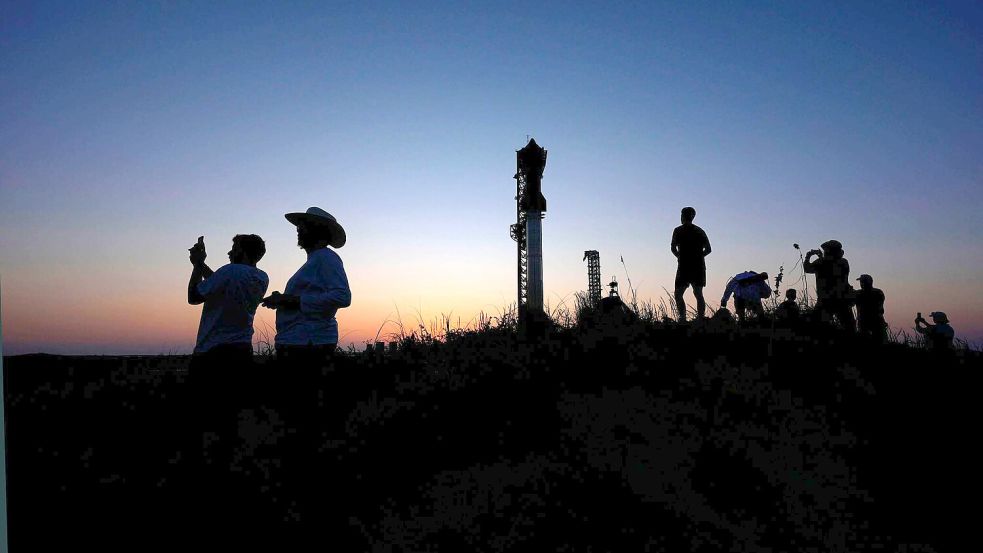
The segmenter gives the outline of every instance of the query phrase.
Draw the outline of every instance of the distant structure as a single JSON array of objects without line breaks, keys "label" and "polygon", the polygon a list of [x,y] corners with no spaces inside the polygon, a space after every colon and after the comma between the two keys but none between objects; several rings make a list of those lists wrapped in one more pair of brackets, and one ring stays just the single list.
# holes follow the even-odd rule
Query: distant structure
[{"label": "distant structure", "polygon": [[520,321],[526,321],[529,316],[543,313],[542,225],[542,220],[546,207],[546,201],[541,189],[541,182],[546,163],[547,151],[539,146],[534,139],[530,139],[527,145],[517,152],[517,171],[514,177],[516,181],[517,221],[510,228],[510,235],[517,243],[517,263],[518,313]]},{"label": "distant structure", "polygon": [[601,285],[600,274],[599,253],[595,250],[589,250],[584,252],[584,258],[588,263],[588,289],[587,298],[591,308],[597,308],[601,299]]},{"label": "distant structure", "polygon": [[620,301],[620,296],[618,288],[618,283],[615,276],[613,276],[611,281],[608,285],[610,289],[608,296],[610,298],[618,298]]}]

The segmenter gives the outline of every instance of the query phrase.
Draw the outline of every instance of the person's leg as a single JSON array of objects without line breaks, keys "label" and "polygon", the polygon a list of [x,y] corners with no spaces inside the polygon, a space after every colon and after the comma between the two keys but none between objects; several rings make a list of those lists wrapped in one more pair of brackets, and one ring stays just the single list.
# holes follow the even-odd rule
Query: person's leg
[{"label": "person's leg", "polygon": [[674,295],[677,311],[677,318],[679,322],[686,322],[686,307],[683,295],[687,287],[685,284],[681,286],[677,284],[675,288]]},{"label": "person's leg", "polygon": [[884,319],[880,319],[876,328],[873,334],[877,341],[882,344],[888,342],[888,327],[886,322]]},{"label": "person's leg", "polygon": [[698,318],[705,318],[706,306],[705,300],[703,294],[703,286],[694,284],[692,287],[694,295],[696,298],[696,305],[698,314]]},{"label": "person's leg", "polygon": [[751,302],[750,307],[754,312],[758,321],[763,321],[765,317],[764,309],[761,301],[759,300]]},{"label": "person's leg", "polygon": [[745,301],[741,298],[735,298],[735,311],[737,315],[739,323],[744,324],[746,317],[746,305]]},{"label": "person's leg", "polygon": [[841,301],[838,306],[837,313],[837,317],[840,321],[840,322],[848,332],[855,333],[857,330],[855,317],[851,305],[846,301]]}]

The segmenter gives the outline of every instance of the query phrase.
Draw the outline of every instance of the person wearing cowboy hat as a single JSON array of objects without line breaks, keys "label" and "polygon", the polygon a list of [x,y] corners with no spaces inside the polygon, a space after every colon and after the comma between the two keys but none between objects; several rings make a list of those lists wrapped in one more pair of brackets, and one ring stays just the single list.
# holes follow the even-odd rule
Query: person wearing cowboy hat
[{"label": "person wearing cowboy hat", "polygon": [[[276,310],[276,332],[275,343],[277,371],[274,380],[284,384],[273,391],[275,404],[280,408],[288,425],[295,429],[295,436],[282,446],[284,462],[289,468],[284,492],[291,495],[302,519],[307,520],[324,500],[315,493],[318,487],[311,484],[322,477],[313,466],[318,450],[317,437],[321,419],[336,417],[316,417],[321,394],[337,392],[335,385],[324,386],[322,369],[329,366],[339,338],[336,313],[351,304],[351,293],[342,260],[332,248],[341,248],[346,242],[346,232],[333,216],[319,207],[310,207],[306,212],[285,214],[286,219],[296,226],[298,245],[307,252],[307,260],[288,281],[283,293],[276,291],[262,300],[264,307]],[[338,402],[328,401],[324,404],[336,408]]]},{"label": "person wearing cowboy hat", "polygon": [[954,337],[954,330],[950,325],[947,316],[944,312],[932,312],[930,314],[935,324],[928,324],[919,312],[915,320],[915,330],[920,333],[926,336],[929,348],[935,351],[947,351],[952,349]]},{"label": "person wearing cowboy hat", "polygon": [[[853,298],[853,289],[849,282],[849,275],[850,269],[848,261],[843,257],[844,253],[841,243],[835,240],[829,240],[821,245],[822,250],[812,250],[807,253],[803,265],[804,272],[816,275],[817,302],[813,311],[825,322],[831,322],[834,316],[844,328],[850,332],[856,332],[856,323],[851,305]],[[812,256],[819,256],[815,262],[811,260]]]},{"label": "person wearing cowboy hat", "polygon": [[338,309],[351,306],[351,293],[342,261],[338,254],[327,246],[340,249],[346,242],[345,230],[332,215],[317,207],[310,207],[305,213],[286,213],[285,218],[297,227],[298,245],[307,252],[307,260],[288,281],[283,293],[276,291],[264,299],[262,306],[276,310],[276,329],[275,346],[278,359],[295,361],[302,364],[323,363],[331,356],[338,342],[338,328],[335,316]]}]

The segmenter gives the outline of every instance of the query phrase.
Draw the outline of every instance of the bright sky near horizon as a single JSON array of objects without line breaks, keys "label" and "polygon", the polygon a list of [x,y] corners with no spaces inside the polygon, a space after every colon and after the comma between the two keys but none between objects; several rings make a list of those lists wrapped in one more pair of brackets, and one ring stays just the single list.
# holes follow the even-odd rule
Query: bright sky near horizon
[{"label": "bright sky near horizon", "polygon": [[[854,278],[868,272],[887,296],[887,319],[894,328],[910,328],[916,312],[946,311],[959,338],[983,341],[983,8],[975,2],[709,3],[596,3],[216,2],[68,3],[6,1],[0,5],[0,278],[4,355],[33,352],[80,354],[187,353],[193,348],[201,307],[187,305],[188,248],[203,234],[213,269],[224,263],[234,233],[259,233],[269,249],[261,264],[278,291],[306,258],[283,214],[317,205],[334,214],[347,230],[348,244],[341,249],[354,299],[338,316],[343,345],[374,338],[382,323],[399,315],[407,326],[445,314],[465,325],[481,310],[495,315],[515,300],[515,246],[507,232],[515,216],[515,152],[531,136],[550,152],[542,189],[550,205],[543,225],[545,292],[553,306],[587,287],[583,250],[599,249],[603,278],[626,282],[623,257],[640,298],[659,301],[672,286],[675,264],[668,243],[682,206],[693,205],[714,249],[708,261],[707,299],[716,306],[728,277],[747,269],[788,272],[798,259],[793,242],[808,250],[831,238],[842,241]],[[257,330],[273,326],[273,311],[259,308]]]}]

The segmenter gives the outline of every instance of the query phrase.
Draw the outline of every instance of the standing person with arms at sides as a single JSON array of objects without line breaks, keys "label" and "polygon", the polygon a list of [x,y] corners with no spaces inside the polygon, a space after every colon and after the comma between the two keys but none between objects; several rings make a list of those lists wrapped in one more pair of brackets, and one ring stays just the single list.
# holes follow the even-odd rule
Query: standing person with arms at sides
[{"label": "standing person with arms at sides", "polygon": [[[317,207],[311,207],[304,213],[289,213],[284,216],[296,226],[298,245],[307,253],[307,260],[288,281],[283,293],[276,291],[262,301],[264,306],[276,310],[276,334],[275,343],[278,371],[276,378],[285,384],[280,401],[288,424],[296,430],[296,438],[284,445],[287,484],[285,491],[296,504],[288,510],[297,512],[302,529],[314,529],[309,524],[318,519],[344,525],[345,506],[318,491],[331,476],[315,469],[319,452],[322,421],[336,427],[342,417],[328,414],[317,415],[319,398],[325,392],[332,395],[324,404],[335,414],[344,405],[338,383],[322,387],[322,372],[332,367],[332,359],[339,337],[336,316],[338,309],[351,305],[351,293],[342,260],[332,248],[341,248],[346,242],[346,232],[332,215]],[[332,482],[327,487],[337,487],[340,483]],[[331,514],[324,514],[323,508],[331,509]]]},{"label": "standing person with arms at sides", "polygon": [[678,261],[674,294],[680,322],[686,322],[686,308],[683,295],[687,287],[692,286],[697,303],[698,317],[702,319],[705,315],[706,306],[703,294],[703,289],[706,284],[706,272],[705,257],[711,253],[710,243],[705,232],[699,227],[693,224],[697,211],[691,207],[686,207],[681,210],[681,225],[674,229],[671,242],[671,251]]}]

